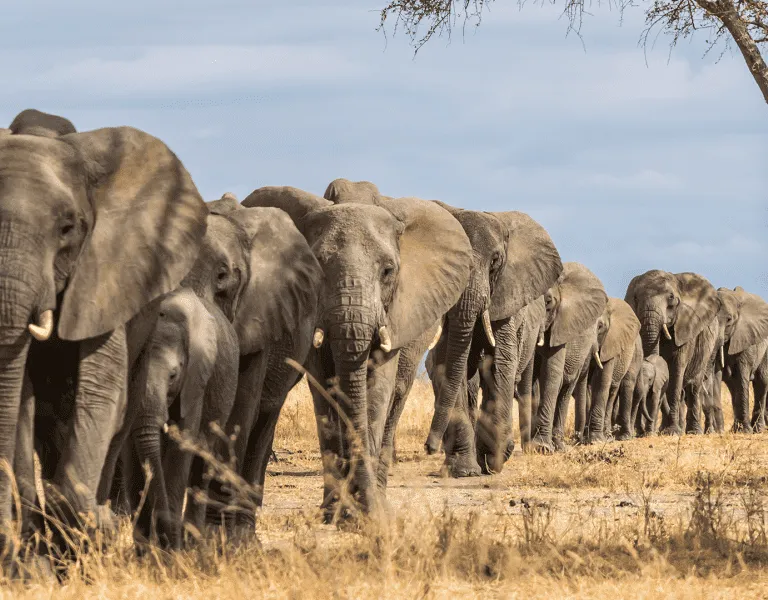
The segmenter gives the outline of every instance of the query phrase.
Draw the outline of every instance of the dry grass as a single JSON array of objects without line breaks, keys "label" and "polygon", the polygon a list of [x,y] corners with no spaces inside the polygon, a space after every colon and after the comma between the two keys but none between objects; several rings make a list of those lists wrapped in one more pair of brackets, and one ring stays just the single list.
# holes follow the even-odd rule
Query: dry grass
[{"label": "dry grass", "polygon": [[135,559],[127,529],[114,549],[85,556],[64,586],[36,577],[33,584],[13,584],[0,589],[8,597],[117,598],[223,598],[260,597],[298,598],[465,597],[602,598],[608,596],[647,598],[766,597],[768,546],[765,484],[768,436],[725,435],[650,438],[586,448],[573,448],[559,456],[534,456],[515,453],[502,474],[488,477],[449,481],[436,476],[442,459],[423,455],[422,447],[432,412],[433,399],[428,381],[418,380],[398,430],[399,463],[393,468],[389,489],[390,521],[353,530],[320,524],[319,516],[322,482],[311,398],[304,382],[291,395],[281,417],[274,442],[279,461],[270,465],[264,508],[259,525],[260,548],[256,543],[218,552],[210,545],[172,557],[156,553],[141,560]]}]

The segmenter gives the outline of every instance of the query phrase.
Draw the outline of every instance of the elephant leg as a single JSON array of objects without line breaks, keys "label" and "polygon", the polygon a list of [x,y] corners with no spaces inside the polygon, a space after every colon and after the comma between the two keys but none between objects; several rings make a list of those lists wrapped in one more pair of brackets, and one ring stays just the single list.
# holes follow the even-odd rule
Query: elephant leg
[{"label": "elephant leg", "polygon": [[728,387],[732,398],[734,418],[733,431],[738,432],[751,433],[751,424],[749,420],[749,391],[750,383],[746,374],[737,361],[728,380]]},{"label": "elephant leg", "polygon": [[619,429],[616,437],[619,440],[624,440],[631,439],[635,432],[635,426],[639,404],[635,404],[633,400],[634,392],[637,380],[637,376],[625,376],[621,381],[619,385],[618,396],[618,403],[619,415],[617,421]]},{"label": "elephant leg", "polygon": [[[181,548],[182,539],[182,508],[184,504],[184,497],[189,483],[192,464],[194,456],[191,452],[185,451],[174,440],[167,440],[163,461],[163,468],[167,490],[169,515],[156,515],[157,525],[157,532],[163,545],[175,549]],[[184,423],[180,423],[179,428],[188,438],[194,429],[186,427]]]},{"label": "elephant leg", "polygon": [[[128,414],[122,420],[122,425],[111,441],[108,450],[97,491],[97,500],[98,504],[104,504],[108,499],[112,499],[111,494],[114,479],[122,448],[129,436],[131,426],[133,422],[133,414]],[[125,405],[128,399],[124,397],[123,404]],[[128,390],[124,390],[124,395],[127,391]]]},{"label": "elephant leg", "polygon": [[[476,379],[471,386],[479,386],[480,378],[477,373],[482,349],[481,345],[473,342],[467,363],[468,370],[460,383],[456,402],[443,442],[446,454],[445,463],[445,468],[452,477],[465,477],[478,476],[482,473],[477,460],[475,440],[475,419],[477,394],[473,393],[470,399],[470,380]],[[485,336],[481,328],[480,335]],[[471,405],[470,400],[476,404]]]},{"label": "elephant leg", "polygon": [[760,367],[758,368],[753,381],[754,399],[754,407],[752,420],[753,432],[757,433],[761,433],[765,431],[765,419],[766,397],[768,394],[768,363],[764,360]]},{"label": "elephant leg", "polygon": [[681,421],[681,412],[683,405],[683,382],[684,378],[686,357],[682,351],[678,351],[672,358],[670,366],[670,373],[669,386],[667,392],[667,402],[669,409],[662,422],[661,435],[678,435],[682,434],[680,425]]},{"label": "elephant leg", "polygon": [[574,390],[575,408],[574,431],[574,436],[577,443],[583,443],[585,434],[587,417],[588,389],[588,369],[580,377]]},{"label": "elephant leg", "polygon": [[531,447],[532,415],[534,414],[533,409],[533,386],[534,362],[532,359],[526,366],[521,375],[521,379],[517,387],[517,392],[519,407],[519,424],[522,450],[526,452],[530,451]]},{"label": "elephant leg", "polygon": [[[395,460],[395,440],[396,430],[418,370],[419,362],[432,338],[426,340],[426,346],[423,339],[410,344],[401,349],[398,361],[396,380],[392,398],[386,419],[381,446],[380,459],[377,471],[377,484],[381,494],[385,496],[388,481],[388,477],[391,466]],[[427,333],[435,334],[431,330]]]},{"label": "elephant leg", "polygon": [[34,427],[35,399],[32,384],[27,373],[25,373],[22,390],[16,437],[16,449],[13,468],[21,502],[21,513],[20,518],[23,534],[31,533],[34,526],[40,527],[40,520],[32,517],[36,514],[37,504],[37,492],[35,484],[34,465]]},{"label": "elephant leg", "polygon": [[591,402],[590,419],[588,429],[588,443],[606,442],[606,435],[610,430],[606,428],[606,421],[608,404],[611,388],[615,359],[612,359],[603,363],[603,369],[594,369],[590,383],[591,393]]},{"label": "elephant leg", "polygon": [[702,402],[702,391],[703,383],[700,381],[691,383],[687,388],[686,393],[686,405],[687,409],[686,414],[686,434],[695,435],[703,434],[703,429],[701,424]]},{"label": "elephant leg", "polygon": [[125,331],[122,327],[108,334],[80,342],[79,355],[80,359],[77,390],[65,446],[53,479],[74,513],[92,513],[97,519],[97,526],[113,527],[115,523],[100,523],[96,500],[96,494],[109,447],[113,437],[120,426],[119,419],[124,413],[125,387],[127,379],[127,351]]},{"label": "elephant leg", "polygon": [[541,397],[537,412],[535,433],[532,441],[532,445],[536,451],[549,453],[555,450],[552,441],[554,419],[558,396],[562,387],[566,355],[566,346],[561,346],[554,348],[548,348],[542,351],[543,356],[539,378],[542,386]]},{"label": "elephant leg", "polygon": [[578,381],[565,382],[558,394],[553,423],[552,439],[555,452],[563,452],[565,449],[565,442],[564,438],[565,428],[569,407],[571,397]]},{"label": "elephant leg", "polygon": [[712,397],[714,429],[716,433],[724,433],[724,418],[722,406],[722,383],[723,375],[722,370],[718,368],[715,370],[713,380],[712,378],[711,393]]},{"label": "elephant leg", "polygon": [[[267,368],[268,352],[263,351],[241,357],[235,399],[225,430],[229,436],[236,435],[229,461],[238,474],[242,474],[242,468],[251,431],[258,412]],[[215,479],[209,483],[210,497],[218,503],[231,503],[233,499],[232,493],[223,482]],[[234,507],[232,512],[219,512],[212,508],[207,514],[207,522],[220,524],[227,515],[236,515],[240,512],[237,508],[242,508],[247,512],[247,507]],[[217,448],[219,456],[227,456],[227,450],[220,442]]]}]

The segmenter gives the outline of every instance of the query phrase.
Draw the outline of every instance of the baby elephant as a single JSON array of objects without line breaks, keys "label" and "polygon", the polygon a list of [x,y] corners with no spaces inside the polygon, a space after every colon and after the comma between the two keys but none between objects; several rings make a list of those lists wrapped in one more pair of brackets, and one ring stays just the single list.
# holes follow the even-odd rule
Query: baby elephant
[{"label": "baby elephant", "polygon": [[634,394],[632,419],[638,436],[656,434],[660,406],[666,405],[666,396],[669,379],[669,370],[666,362],[660,355],[652,355],[643,360],[640,374],[637,379]]},{"label": "baby elephant", "polygon": [[[137,497],[136,488],[143,489],[142,465],[148,464],[152,472],[147,501],[138,519],[134,537],[139,543],[148,540],[154,523],[159,541],[165,547],[180,548],[182,535],[181,516],[183,499],[188,484],[205,492],[204,462],[164,434],[169,424],[176,424],[182,434],[211,449],[216,448],[216,438],[208,425],[215,421],[224,429],[235,399],[238,373],[239,346],[236,334],[231,324],[217,306],[196,296],[190,289],[180,289],[169,294],[161,301],[154,328],[134,368],[129,390],[138,401],[130,432],[134,458],[129,460],[131,443],[123,450],[124,463],[132,466],[129,488],[134,510]],[[189,494],[185,518],[201,531],[204,525],[205,509]]]}]

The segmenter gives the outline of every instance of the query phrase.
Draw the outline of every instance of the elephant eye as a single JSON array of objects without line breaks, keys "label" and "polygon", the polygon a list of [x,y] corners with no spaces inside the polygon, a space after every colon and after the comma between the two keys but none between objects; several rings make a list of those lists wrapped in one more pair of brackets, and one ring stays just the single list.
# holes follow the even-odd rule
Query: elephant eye
[{"label": "elephant eye", "polygon": [[382,268],[382,278],[385,279],[389,279],[394,273],[395,269],[394,265],[390,264],[386,265]]}]

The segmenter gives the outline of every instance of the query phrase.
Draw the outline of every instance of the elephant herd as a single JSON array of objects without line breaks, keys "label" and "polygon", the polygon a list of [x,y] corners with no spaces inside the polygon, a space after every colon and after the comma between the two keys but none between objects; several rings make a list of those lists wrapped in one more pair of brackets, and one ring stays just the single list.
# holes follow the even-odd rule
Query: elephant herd
[{"label": "elephant herd", "polygon": [[[545,228],[524,213],[465,210],[436,201],[384,196],[373,183],[335,179],[320,196],[291,187],[261,186],[240,202],[232,193],[205,203],[181,161],[161,140],[132,127],[115,127],[79,133],[68,119],[31,109],[21,112],[0,135],[0,457],[10,468],[0,470],[1,544],[9,552],[19,545],[11,524],[21,522],[23,537],[43,527],[33,459],[38,455],[48,509],[85,529],[114,527],[114,511],[133,514],[136,546],[151,542],[173,549],[184,546],[186,523],[202,533],[218,526],[243,535],[254,530],[277,420],[288,392],[309,373],[324,471],[323,509],[326,519],[377,512],[384,504],[398,421],[424,355],[436,400],[425,452],[445,452],[445,470],[454,477],[498,473],[513,453],[513,403],[518,402],[520,439],[524,451],[556,452],[570,443],[592,443],[657,433],[672,434],[724,431],[720,382],[731,390],[735,431],[764,431],[768,376],[768,303],[741,288],[717,289],[701,275],[652,270],[632,278],[624,299],[608,297],[600,279],[583,264],[564,262]],[[575,402],[574,439],[565,439],[565,423],[572,397]],[[250,503],[237,492],[233,477],[257,492]],[[754,385],[754,408],[749,415],[749,383]]]}]

